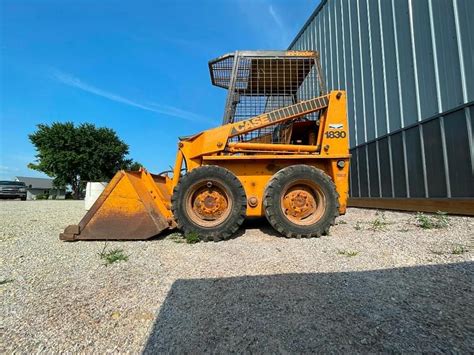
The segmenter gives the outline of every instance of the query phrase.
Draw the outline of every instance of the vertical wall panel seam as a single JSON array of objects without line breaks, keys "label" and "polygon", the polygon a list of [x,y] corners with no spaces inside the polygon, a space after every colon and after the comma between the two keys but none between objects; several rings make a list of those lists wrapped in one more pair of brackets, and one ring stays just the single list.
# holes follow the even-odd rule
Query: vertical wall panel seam
[{"label": "vertical wall panel seam", "polygon": [[388,98],[387,84],[386,73],[386,60],[385,56],[384,37],[383,26],[382,22],[381,5],[380,0],[378,0],[378,10],[380,30],[380,37],[382,57],[383,84],[384,88],[384,93],[385,107],[386,117],[385,117],[387,128],[387,133],[390,133],[390,126]]},{"label": "vertical wall panel seam", "polygon": [[[311,28],[309,25],[306,31],[307,31],[308,34],[307,37],[308,38],[307,42],[307,46],[308,50],[311,50],[313,46],[312,44],[313,42],[312,34],[310,30]],[[308,82],[307,89],[307,99],[308,99],[313,96],[316,96],[311,92],[313,92],[313,88],[311,87],[310,86]],[[312,76],[308,74],[309,78],[310,77]]]},{"label": "vertical wall panel seam", "polygon": [[357,148],[357,157],[356,161],[357,165],[358,179],[358,193],[359,197],[362,197],[361,194],[360,172],[359,155],[360,150],[361,149]]},{"label": "vertical wall panel seam", "polygon": [[[313,50],[317,50],[316,45],[317,41],[316,40],[315,28],[316,22],[316,18],[314,18],[311,24],[312,25],[308,27],[308,31],[310,31],[311,37],[311,44],[310,48]],[[318,96],[317,88],[316,71],[314,67],[312,70],[313,71],[314,71],[315,84],[313,87],[314,90],[313,91],[309,97]]]},{"label": "vertical wall panel seam", "polygon": [[413,54],[413,64],[415,83],[415,96],[417,108],[417,120],[418,122],[422,120],[421,113],[420,95],[419,88],[417,60],[416,49],[415,38],[414,33],[413,10],[414,12],[412,0],[408,0],[409,14],[409,26],[411,42],[411,46]]},{"label": "vertical wall panel seam", "polygon": [[[312,24],[307,28],[308,36],[308,50],[314,50],[314,43],[313,34],[311,30],[312,26]],[[314,91],[314,87],[311,87],[309,84],[308,87],[308,95],[307,97],[308,99],[317,95],[315,93]],[[309,77],[312,77],[310,76],[312,75],[308,74]],[[310,72],[311,73],[312,69]]]},{"label": "vertical wall panel seam", "polygon": [[457,43],[458,51],[459,61],[461,76],[461,81],[463,97],[463,103],[468,102],[467,87],[465,71],[465,65],[464,60],[462,43],[461,32],[459,21],[459,15],[458,0],[453,0],[453,5],[455,25]]},{"label": "vertical wall panel seam", "polygon": [[[354,55],[353,38],[352,23],[352,19],[351,12],[349,8],[349,2],[352,0],[348,0],[348,4],[349,26],[350,41],[351,53],[351,62],[352,84],[352,88],[353,98],[352,98],[354,109],[354,131],[356,147],[359,143],[358,140],[357,115],[357,108],[355,92],[354,77]],[[359,197],[360,195],[360,187],[359,189]]]},{"label": "vertical wall panel seam", "polygon": [[326,11],[325,16],[326,20],[325,25],[326,23],[327,27],[325,26],[326,48],[326,59],[328,67],[327,66],[328,74],[328,86],[332,91],[333,87],[332,73],[331,56],[331,28],[330,15],[330,11],[328,3],[327,2],[324,6]]},{"label": "vertical wall panel seam", "polygon": [[[319,54],[321,54],[321,48],[323,48],[323,20],[320,16],[318,23],[319,29]],[[328,90],[328,79],[326,75],[324,75],[324,81],[326,86],[326,90]],[[326,68],[324,68],[323,71],[326,70]],[[321,63],[323,60],[324,59],[321,59]]]},{"label": "vertical wall panel seam", "polygon": [[330,0],[329,0],[326,6],[328,10],[328,14],[329,42],[329,50],[330,52],[329,59],[331,63],[331,88],[335,90],[335,73],[333,59],[333,47],[334,42],[333,37],[333,32],[332,27],[334,15],[330,6],[334,2]]},{"label": "vertical wall panel seam", "polygon": [[381,173],[380,163],[379,144],[379,140],[377,140],[376,143],[376,154],[377,158],[378,176],[379,195],[379,197],[382,197],[382,192]]},{"label": "vertical wall panel seam", "polygon": [[393,27],[394,31],[394,36],[395,52],[397,71],[397,78],[398,90],[400,110],[400,118],[401,128],[404,128],[404,119],[403,114],[404,116],[403,103],[402,94],[401,81],[400,68],[398,43],[397,28],[396,24],[397,24],[396,18],[395,7],[395,1],[397,0],[393,0],[391,1],[392,9]]},{"label": "vertical wall panel seam", "polygon": [[365,96],[365,89],[363,79],[364,79],[363,60],[361,31],[360,10],[360,1],[362,0],[356,0],[357,8],[357,18],[358,38],[360,58],[359,62],[360,66],[361,80],[362,104],[363,119],[364,133],[364,140],[367,141],[367,124]]},{"label": "vertical wall panel seam", "polygon": [[[318,23],[316,22],[317,18],[318,17],[315,17],[312,24],[313,37],[315,42],[314,41],[315,51],[316,49],[319,53],[319,45],[320,47],[318,36],[317,25]],[[318,97],[320,94],[321,89],[318,84],[318,86],[317,86],[319,90],[315,93]],[[318,21],[319,23],[319,18]]]},{"label": "vertical wall panel seam", "polygon": [[369,159],[368,146],[367,143],[364,147],[366,159],[366,164],[367,180],[367,184],[368,196],[371,197],[371,193],[370,174],[370,168],[369,164],[370,160]]},{"label": "vertical wall panel seam", "polygon": [[[332,88],[330,85],[329,81],[330,77],[329,75],[328,60],[327,41],[327,36],[325,32],[326,30],[326,16],[325,11],[324,9],[322,13],[323,19],[323,27],[324,37],[323,35],[324,41],[324,57],[325,67],[324,69],[326,73],[326,83],[328,90],[331,90]],[[327,6],[326,4],[325,7]]]},{"label": "vertical wall panel seam", "polygon": [[427,177],[426,162],[425,152],[424,141],[424,136],[423,125],[420,124],[419,127],[420,144],[421,148],[422,168],[424,185],[425,197],[429,199],[428,181]]},{"label": "vertical wall panel seam", "polygon": [[330,69],[329,50],[329,44],[328,33],[326,33],[327,25],[328,21],[328,16],[327,5],[325,5],[324,15],[323,20],[324,18],[324,35],[325,41],[324,39],[325,53],[325,59],[327,76],[328,88],[332,90],[331,75]]},{"label": "vertical wall panel seam", "polygon": [[406,186],[406,190],[407,198],[410,198],[410,187],[409,182],[408,163],[407,165],[408,160],[407,156],[406,137],[406,130],[403,130],[402,133],[402,145],[403,151],[404,167]]},{"label": "vertical wall panel seam", "polygon": [[374,71],[373,58],[372,39],[371,18],[370,13],[371,9],[369,4],[370,2],[371,1],[367,0],[367,12],[368,28],[369,44],[369,48],[371,75],[372,94],[373,108],[373,114],[374,128],[375,138],[379,137],[378,136],[377,114],[375,94],[375,84]]},{"label": "vertical wall panel seam", "polygon": [[[315,20],[314,19],[310,26],[309,25],[307,30],[308,30],[310,37],[309,49],[311,50],[315,50],[315,45],[316,41],[315,41],[313,28]],[[315,76],[316,76],[315,72],[315,68],[311,68],[310,74],[312,70],[314,76],[313,79],[314,83],[313,87],[309,87],[309,94],[308,98],[312,97],[317,96],[317,92],[315,91],[316,87],[317,80],[315,80]]]},{"label": "vertical wall panel seam", "polygon": [[[322,25],[322,21],[321,17],[319,17],[318,24],[318,31],[319,41],[319,45],[318,49],[320,54],[321,54],[321,49],[323,45],[322,32],[322,28],[321,23]],[[328,78],[324,77],[324,80],[326,84],[326,89],[327,87],[327,79]],[[322,60],[320,57],[320,61],[322,62]],[[324,70],[323,71],[324,73]]]},{"label": "vertical wall panel seam", "polygon": [[345,39],[345,31],[346,31],[344,23],[344,4],[341,0],[341,24],[342,28],[341,32],[342,52],[343,60],[344,80],[343,86],[346,91],[347,91],[347,72],[345,48],[346,44]]},{"label": "vertical wall panel seam", "polygon": [[[335,39],[336,55],[336,59],[337,79],[337,88],[334,88],[340,90],[341,88],[340,78],[339,67],[339,52],[338,27],[336,19],[337,16],[336,11],[336,4],[334,1],[334,27],[335,31],[334,35]],[[339,1],[340,7],[343,4]]]},{"label": "vertical wall panel seam", "polygon": [[467,106],[464,110],[465,110],[466,124],[468,136],[468,143],[470,151],[471,167],[471,171],[473,177],[474,175],[474,146],[472,132],[473,127],[472,126],[472,119],[470,110]]},{"label": "vertical wall panel seam", "polygon": [[353,157],[352,155],[351,160],[349,166],[349,196],[352,196],[353,194],[353,181],[352,183],[353,178],[354,170],[353,172],[352,165]]},{"label": "vertical wall panel seam", "polygon": [[392,197],[395,198],[395,186],[393,168],[392,147],[391,136],[388,136],[388,141],[389,159],[390,172],[391,180],[391,189]]},{"label": "vertical wall panel seam", "polygon": [[[308,27],[305,32],[305,43],[304,41],[305,50],[309,50],[310,33],[308,32],[309,28],[310,27]],[[308,80],[305,84],[304,89],[305,100],[309,98],[309,89]]]},{"label": "vertical wall panel seam", "polygon": [[438,112],[443,112],[442,108],[443,106],[441,93],[441,89],[439,75],[439,65],[437,51],[437,43],[434,25],[434,18],[432,6],[432,1],[428,1],[429,17],[431,37],[433,56],[435,75],[436,90],[437,96],[437,100]]},{"label": "vertical wall panel seam", "polygon": [[447,150],[445,134],[444,123],[444,118],[442,115],[439,120],[441,136],[443,159],[445,174],[446,185],[447,191],[447,197],[450,198],[451,196],[451,190],[449,172],[449,168]]}]

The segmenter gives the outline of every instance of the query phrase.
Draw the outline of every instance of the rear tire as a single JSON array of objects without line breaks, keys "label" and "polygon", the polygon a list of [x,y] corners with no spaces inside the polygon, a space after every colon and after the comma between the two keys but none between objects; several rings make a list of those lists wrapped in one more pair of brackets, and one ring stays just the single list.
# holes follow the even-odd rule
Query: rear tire
[{"label": "rear tire", "polygon": [[209,165],[196,168],[182,177],[174,190],[172,198],[172,211],[178,226],[185,234],[196,233],[202,241],[218,241],[228,239],[236,232],[244,220],[246,213],[246,195],[241,183],[233,173],[226,169],[218,166]]},{"label": "rear tire", "polygon": [[263,202],[266,216],[269,222],[279,233],[288,238],[299,238],[318,237],[329,233],[329,227],[335,224],[335,219],[339,214],[338,195],[334,184],[330,177],[321,170],[307,165],[294,165],[278,171],[271,179],[266,189]]}]

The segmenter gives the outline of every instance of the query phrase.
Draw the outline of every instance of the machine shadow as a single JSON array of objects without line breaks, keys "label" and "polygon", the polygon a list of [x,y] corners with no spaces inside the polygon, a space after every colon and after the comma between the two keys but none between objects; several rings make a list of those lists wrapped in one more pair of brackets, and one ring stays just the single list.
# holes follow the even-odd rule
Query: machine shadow
[{"label": "machine shadow", "polygon": [[[245,234],[248,229],[258,229],[263,233],[270,236],[279,237],[283,237],[277,233],[269,223],[265,217],[260,217],[256,218],[248,218],[244,220],[244,221],[236,233],[228,239],[235,239],[241,237]],[[171,230],[165,230],[159,234],[154,236],[147,240],[151,241],[156,240],[160,240],[164,239],[170,235],[176,233],[183,233],[175,228]],[[226,240],[220,241],[225,243]]]},{"label": "machine shadow", "polygon": [[144,353],[169,353],[286,352],[449,352],[473,353],[474,327],[472,315],[474,310],[472,298],[473,263],[463,263],[355,272],[310,274],[289,274],[208,279],[180,279],[173,284],[154,324],[144,349]]},{"label": "machine shadow", "polygon": [[270,224],[266,218],[267,217],[254,217],[252,218],[247,218],[239,229],[238,233],[241,235],[245,234],[245,232],[249,229],[257,229],[261,231],[263,233],[270,236],[279,237],[284,237],[278,233]]}]

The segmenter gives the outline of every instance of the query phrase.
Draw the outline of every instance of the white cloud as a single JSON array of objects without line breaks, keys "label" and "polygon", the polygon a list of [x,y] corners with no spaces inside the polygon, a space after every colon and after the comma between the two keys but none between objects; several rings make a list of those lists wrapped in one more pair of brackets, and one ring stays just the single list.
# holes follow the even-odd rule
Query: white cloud
[{"label": "white cloud", "polygon": [[277,13],[273,7],[273,5],[269,5],[269,6],[268,10],[271,16],[277,25],[280,29],[284,29],[285,27],[280,17]]},{"label": "white cloud", "polygon": [[19,169],[14,167],[10,167],[2,165],[0,165],[0,171],[9,172],[15,172],[19,171]]},{"label": "white cloud", "polygon": [[283,21],[281,17],[276,10],[273,5],[269,5],[268,7],[268,11],[271,17],[277,26],[279,32],[281,36],[281,41],[286,47],[289,43],[290,33],[287,27]]},{"label": "white cloud", "polygon": [[284,21],[278,9],[278,6],[269,0],[257,1],[246,1],[239,1],[239,8],[243,15],[243,20],[247,22],[253,28],[255,35],[259,36],[268,43],[267,47],[274,47],[271,49],[284,49],[289,45],[292,34],[289,27]]},{"label": "white cloud", "polygon": [[55,79],[64,84],[81,90],[113,101],[144,110],[179,118],[190,121],[197,122],[216,123],[211,120],[203,116],[177,107],[155,103],[141,103],[99,88],[87,83],[72,75],[58,70],[54,70],[53,75]]}]

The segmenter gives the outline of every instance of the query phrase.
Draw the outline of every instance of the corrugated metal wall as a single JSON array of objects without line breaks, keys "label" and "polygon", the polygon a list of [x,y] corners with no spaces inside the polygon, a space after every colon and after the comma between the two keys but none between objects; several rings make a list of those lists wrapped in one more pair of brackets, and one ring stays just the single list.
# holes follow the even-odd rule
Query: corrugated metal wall
[{"label": "corrugated metal wall", "polygon": [[347,89],[352,160],[351,165],[351,196],[356,197],[418,197],[423,198],[474,197],[474,151],[473,146],[474,94],[474,0],[326,0],[320,4],[291,45],[290,49],[314,49],[320,52],[328,89]]}]

